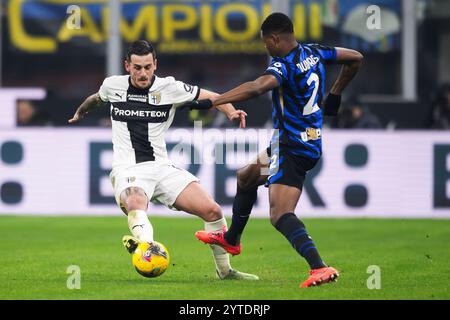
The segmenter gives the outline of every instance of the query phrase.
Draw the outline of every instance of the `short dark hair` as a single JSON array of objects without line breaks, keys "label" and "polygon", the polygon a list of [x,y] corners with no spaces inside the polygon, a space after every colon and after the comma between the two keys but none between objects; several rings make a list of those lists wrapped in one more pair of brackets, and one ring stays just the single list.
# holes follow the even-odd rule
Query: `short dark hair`
[{"label": "short dark hair", "polygon": [[271,33],[292,33],[294,32],[293,28],[293,24],[291,20],[288,16],[280,12],[276,12],[269,15],[263,22],[261,27],[262,35],[265,36]]},{"label": "short dark hair", "polygon": [[136,54],[134,55],[143,56],[147,55],[151,53],[152,54],[154,59],[156,59],[156,51],[154,47],[150,43],[145,40],[140,40],[133,42],[129,47],[127,51],[126,57],[129,62],[131,61],[131,55]]}]

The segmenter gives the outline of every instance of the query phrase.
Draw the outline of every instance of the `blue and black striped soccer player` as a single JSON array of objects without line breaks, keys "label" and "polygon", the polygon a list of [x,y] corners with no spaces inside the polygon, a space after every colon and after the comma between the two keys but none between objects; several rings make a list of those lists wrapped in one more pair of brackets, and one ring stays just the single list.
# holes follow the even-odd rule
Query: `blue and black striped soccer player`
[{"label": "blue and black striped soccer player", "polygon": [[[323,262],[313,241],[307,232],[304,224],[294,213],[297,204],[301,194],[306,173],[316,165],[322,154],[322,123],[323,115],[336,115],[340,105],[341,94],[358,71],[362,63],[363,57],[361,53],[350,49],[329,47],[316,44],[299,44],[294,36],[293,25],[289,17],[281,13],[273,13],[266,18],[261,27],[261,35],[267,51],[273,58],[265,73],[254,81],[247,82],[213,99],[193,101],[198,106],[207,108],[213,106],[242,101],[261,95],[272,89],[273,108],[272,119],[276,130],[269,147],[259,154],[257,161],[237,170],[237,192],[233,205],[232,223],[229,230],[213,233],[199,230],[195,237],[206,243],[219,245],[232,254],[239,254],[241,250],[240,239],[256,199],[258,186],[265,184],[269,188],[270,219],[273,226],[286,237],[297,252],[306,259],[311,269],[309,277],[300,287],[316,286],[335,280],[339,275],[336,269],[328,266]],[[322,104],[325,91],[325,67],[329,64],[342,64],[342,69],[330,92]],[[263,171],[269,166],[268,173]]]}]

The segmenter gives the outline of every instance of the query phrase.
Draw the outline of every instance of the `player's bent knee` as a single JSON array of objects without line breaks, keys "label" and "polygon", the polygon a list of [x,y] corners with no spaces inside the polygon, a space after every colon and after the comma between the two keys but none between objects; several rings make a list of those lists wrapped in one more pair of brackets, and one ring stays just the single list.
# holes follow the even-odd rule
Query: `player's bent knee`
[{"label": "player's bent knee", "polygon": [[148,204],[148,199],[146,194],[144,190],[140,188],[136,187],[129,187],[122,192],[120,196],[120,200],[122,209],[125,213],[129,212],[133,210],[147,210]]},{"label": "player's bent knee", "polygon": [[244,189],[246,182],[245,183],[244,172],[245,168],[242,168],[238,169],[236,174],[237,178],[237,182],[238,186],[242,189]]},{"label": "player's bent knee", "polygon": [[237,183],[239,187],[240,188],[245,191],[246,191],[252,188],[255,184],[253,180],[249,171],[249,167],[247,165],[246,167],[238,169],[237,172]]},{"label": "player's bent knee", "polygon": [[143,196],[139,195],[131,195],[126,198],[126,199],[124,203],[126,208],[127,212],[134,210],[146,210],[148,205],[147,198]]}]

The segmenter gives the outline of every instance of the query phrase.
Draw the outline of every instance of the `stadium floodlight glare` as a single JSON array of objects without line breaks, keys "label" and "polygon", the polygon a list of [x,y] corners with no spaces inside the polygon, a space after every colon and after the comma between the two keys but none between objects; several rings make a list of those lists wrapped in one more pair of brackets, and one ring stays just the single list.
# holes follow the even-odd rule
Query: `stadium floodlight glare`
[{"label": "stadium floodlight glare", "polygon": [[119,25],[120,27],[121,5],[121,0],[109,0],[110,11],[109,24],[109,33],[107,45],[106,61],[107,65],[106,68],[107,72],[107,76],[122,74],[121,73],[122,47],[120,31]]},{"label": "stadium floodlight glare", "polygon": [[[2,23],[0,23],[0,89],[2,86],[2,58],[3,46],[2,27]],[[2,5],[0,5],[0,17],[4,16],[3,15],[2,9]]]},{"label": "stadium floodlight glare", "polygon": [[416,64],[417,60],[417,34],[416,11],[416,0],[403,0],[402,3],[403,18],[402,37],[402,55],[401,59],[402,63],[402,95],[404,100],[411,101],[415,101],[417,98],[417,68]]},{"label": "stadium floodlight glare", "polygon": [[291,16],[290,7],[290,1],[288,0],[272,0],[270,1],[272,8],[272,12],[280,12],[285,14],[289,16]]}]

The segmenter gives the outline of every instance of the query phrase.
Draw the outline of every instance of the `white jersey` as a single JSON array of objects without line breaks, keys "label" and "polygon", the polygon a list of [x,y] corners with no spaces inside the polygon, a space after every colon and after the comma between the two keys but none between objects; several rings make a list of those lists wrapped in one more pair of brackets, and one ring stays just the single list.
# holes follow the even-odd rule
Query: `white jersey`
[{"label": "white jersey", "polygon": [[102,101],[110,102],[112,126],[112,138],[114,154],[113,161],[113,168],[119,166],[127,166],[149,161],[163,162],[168,160],[165,139],[165,133],[173,121],[177,106],[185,102],[197,99],[200,91],[197,86],[192,86],[176,80],[172,77],[162,78],[155,76],[149,89],[140,89],[133,86],[128,75],[112,76],[105,79],[98,93]]}]

